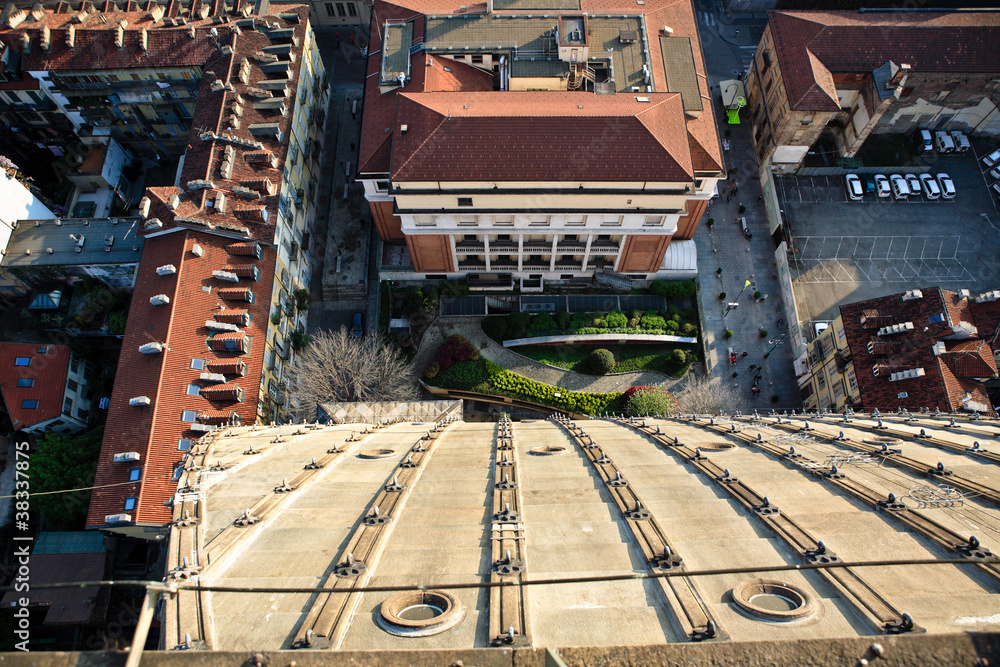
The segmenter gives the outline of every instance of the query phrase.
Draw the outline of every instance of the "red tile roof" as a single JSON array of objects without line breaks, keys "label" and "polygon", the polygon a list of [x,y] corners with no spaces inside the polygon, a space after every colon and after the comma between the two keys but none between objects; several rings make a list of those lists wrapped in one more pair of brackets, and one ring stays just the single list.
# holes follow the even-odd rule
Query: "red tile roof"
[{"label": "red tile roof", "polygon": [[[958,293],[936,288],[921,289],[922,297],[903,301],[903,293],[845,305],[840,308],[864,409],[938,408],[944,411],[973,409],[992,415],[993,410],[983,382],[974,379],[991,377],[998,371],[989,344],[974,327],[972,319],[976,305]],[[890,381],[890,374],[919,368],[924,369],[924,376]],[[878,335],[881,328],[911,322],[912,330]],[[934,345],[940,341],[945,348],[935,355]]]},{"label": "red tile roof", "polygon": [[[596,95],[585,92],[536,92],[407,94],[398,94],[392,151],[391,178],[395,181],[432,181],[455,180],[490,181],[538,180],[579,181],[690,181],[693,177],[680,93],[648,94],[649,103],[638,103],[633,95]],[[607,151],[593,148],[598,139],[601,146],[614,147]],[[409,128],[404,135],[400,127],[405,124]]]},{"label": "red tile roof", "polygon": [[[463,9],[461,0],[376,0],[370,37],[360,151],[360,174],[387,174],[395,168],[392,145],[400,123],[396,116],[396,98],[399,93],[408,93],[425,100],[458,93],[436,92],[440,74],[435,66],[439,59],[420,51],[411,56],[410,80],[405,87],[381,94],[378,83],[381,60],[381,29],[386,20],[414,20],[413,41],[418,44],[424,37],[424,21],[417,20],[420,14],[443,14],[478,11],[474,5]],[[642,6],[623,0],[581,0],[580,11],[592,13],[644,15],[649,26],[669,25],[675,36],[691,37],[699,89],[703,100],[711,100],[711,94],[703,61],[697,23],[690,3],[677,0],[646,0]],[[682,155],[675,155],[674,160],[688,172],[716,173],[723,170],[722,152],[711,104],[695,116],[678,111],[677,123],[685,124],[687,132],[679,131],[678,142],[688,143]],[[659,39],[649,39],[649,56],[655,90],[668,90]],[[472,92],[471,95],[482,95],[492,103],[508,106],[503,100],[514,93],[508,91]],[[606,143],[592,161],[617,160],[615,143]],[[501,10],[495,14],[550,15],[559,10]],[[468,93],[463,66],[450,64],[458,86]],[[635,101],[635,95],[620,93],[613,97],[632,101],[634,114],[639,114],[647,107]],[[553,95],[586,96],[588,107],[600,95],[564,91]],[[552,161],[549,176],[557,175],[565,166]],[[508,165],[508,173],[516,172],[521,165]],[[425,106],[434,106],[433,101],[424,101]],[[489,145],[484,141],[476,146]]]},{"label": "red tile roof", "polygon": [[[457,91],[493,91],[493,76],[489,73],[462,62],[427,54],[425,62],[426,66],[423,92]],[[446,71],[446,67],[451,71]]]},{"label": "red tile roof", "polygon": [[769,24],[790,108],[799,110],[836,111],[840,106],[831,74],[868,73],[889,61],[899,64],[909,64],[914,72],[945,73],[1000,72],[997,56],[997,45],[1000,41],[1000,16],[995,12],[923,12],[915,13],[836,11],[782,11],[769,11]]},{"label": "red tile roof", "polygon": [[[102,526],[106,515],[121,512],[125,496],[138,496],[137,506],[131,513],[135,522],[143,524],[161,524],[169,521],[170,508],[164,505],[175,493],[177,484],[172,478],[173,467],[181,462],[184,453],[178,450],[179,439],[197,437],[181,419],[182,410],[205,411],[213,408],[207,397],[187,395],[187,384],[198,383],[203,370],[190,367],[193,358],[215,363],[215,354],[206,343],[212,332],[205,327],[205,320],[213,318],[223,304],[217,290],[203,291],[203,285],[220,285],[211,272],[226,262],[229,239],[201,232],[182,230],[146,239],[112,395],[95,485],[114,484],[127,481],[128,465],[111,462],[116,452],[139,451],[144,474],[140,483],[94,490],[87,525]],[[253,338],[250,354],[239,357],[247,363],[248,374],[241,384],[246,390],[245,402],[231,406],[245,424],[255,422],[269,308],[267,298],[245,308],[253,317],[253,323],[240,332],[216,334],[213,338],[248,335]],[[261,262],[261,292],[270,295],[276,252],[268,247]],[[158,355],[141,355],[138,346],[151,341],[163,342],[168,347]],[[165,292],[171,299],[169,306],[150,306],[148,297]],[[151,407],[131,407],[128,399],[143,395],[151,398]],[[159,277],[154,269],[164,264],[175,264],[178,273]],[[196,243],[205,253],[199,258],[190,251]]]},{"label": "red tile roof", "polygon": [[[40,344],[0,343],[0,392],[15,429],[27,428],[34,424],[56,418],[61,414],[65,393],[71,352],[68,346]],[[18,379],[30,379],[34,381],[32,387],[17,387]],[[18,367],[15,363],[18,357],[30,358],[30,365]],[[38,401],[35,409],[21,407],[26,399]]]}]

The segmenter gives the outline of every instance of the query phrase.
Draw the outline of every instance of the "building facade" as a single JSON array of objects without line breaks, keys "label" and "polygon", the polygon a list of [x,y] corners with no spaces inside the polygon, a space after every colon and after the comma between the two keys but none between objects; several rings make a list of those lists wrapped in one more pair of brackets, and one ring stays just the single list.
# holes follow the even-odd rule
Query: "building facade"
[{"label": "building facade", "polygon": [[[667,246],[690,241],[724,170],[693,12],[688,4],[580,5],[538,14],[532,4],[489,3],[473,12],[462,6],[436,8],[434,14],[416,5],[375,3],[358,171],[383,245],[382,277],[410,279],[468,277],[471,284],[539,286],[542,280],[571,280],[609,272],[646,280],[673,269]],[[657,29],[647,28],[647,15],[656,12]]]},{"label": "building facade", "polygon": [[860,405],[860,393],[842,317],[838,317],[807,346],[806,353],[795,362],[795,369],[798,382],[801,391],[804,410],[822,410],[826,409],[837,411]]},{"label": "building facade", "polygon": [[1000,135],[1000,112],[995,90],[1000,68],[995,54],[1000,32],[1000,17],[994,12],[880,12],[876,10],[863,13],[840,11],[770,11],[769,21],[746,76],[747,101],[758,163],[777,172],[795,172],[812,146],[821,141],[834,145],[841,156],[853,158],[871,133],[908,133],[920,128],[935,130],[959,130],[975,135]]}]

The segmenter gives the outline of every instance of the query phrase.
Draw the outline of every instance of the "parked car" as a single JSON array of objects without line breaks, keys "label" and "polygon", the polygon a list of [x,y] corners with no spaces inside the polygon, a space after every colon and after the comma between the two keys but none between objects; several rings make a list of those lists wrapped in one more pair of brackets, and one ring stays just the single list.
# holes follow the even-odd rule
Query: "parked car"
[{"label": "parked car", "polygon": [[956,152],[967,152],[970,148],[970,143],[966,135],[960,131],[956,130],[950,131],[950,133],[954,142]]},{"label": "parked car", "polygon": [[1000,167],[993,169],[989,171],[989,177],[994,180],[1000,180]]},{"label": "parked car", "polygon": [[853,200],[860,200],[863,198],[864,190],[861,180],[856,174],[848,174],[845,178],[848,196]]},{"label": "parked car", "polygon": [[353,320],[352,333],[355,337],[359,337],[359,338],[363,336],[363,328],[364,314],[361,312],[355,312],[353,316]]},{"label": "parked car", "polygon": [[924,193],[927,199],[934,200],[938,199],[941,195],[941,189],[932,175],[924,173],[920,175],[919,179]]},{"label": "parked car", "polygon": [[991,186],[991,190],[994,195],[999,196],[1000,196],[1000,183],[996,183]]},{"label": "parked car", "polygon": [[920,181],[916,175],[910,174],[904,175],[910,194],[919,196],[921,192],[921,186]]},{"label": "parked car", "polygon": [[877,196],[881,198],[889,197],[891,193],[891,189],[889,180],[885,175],[879,174],[874,177],[877,195]]},{"label": "parked car", "polygon": [[988,155],[981,159],[989,168],[1000,162],[1000,148],[992,152]]},{"label": "parked car", "polygon": [[955,199],[956,191],[954,183],[949,175],[943,173],[941,174],[937,174],[936,178],[942,194],[943,199]]},{"label": "parked car", "polygon": [[890,178],[890,183],[894,199],[899,200],[904,200],[910,193],[906,181],[903,177],[897,174],[893,174]]},{"label": "parked car", "polygon": [[935,147],[938,153],[947,154],[954,152],[955,148],[954,142],[951,136],[947,132],[941,131],[937,131],[935,134]]},{"label": "parked car", "polygon": [[926,129],[919,129],[914,136],[915,143],[919,152],[924,153],[933,153],[933,140],[930,131]]}]

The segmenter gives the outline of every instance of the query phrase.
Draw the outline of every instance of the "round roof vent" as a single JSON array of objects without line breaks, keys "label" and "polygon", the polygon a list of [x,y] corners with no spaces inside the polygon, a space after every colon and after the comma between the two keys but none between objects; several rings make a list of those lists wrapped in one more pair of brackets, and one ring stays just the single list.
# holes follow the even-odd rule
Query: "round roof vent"
[{"label": "round roof vent", "polygon": [[437,590],[429,591],[410,591],[394,594],[381,603],[377,622],[382,629],[394,635],[406,637],[420,637],[438,634],[458,625],[465,617],[465,610],[457,598],[449,592]]},{"label": "round roof vent", "polygon": [[768,579],[751,579],[739,583],[732,591],[733,598],[738,607],[751,616],[774,622],[786,622],[806,618],[813,615],[819,607],[819,601],[801,587],[784,581]]}]

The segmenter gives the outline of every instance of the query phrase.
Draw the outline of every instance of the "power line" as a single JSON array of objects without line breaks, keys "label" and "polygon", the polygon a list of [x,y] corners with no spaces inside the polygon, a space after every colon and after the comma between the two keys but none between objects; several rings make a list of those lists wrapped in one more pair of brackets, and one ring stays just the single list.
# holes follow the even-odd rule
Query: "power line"
[{"label": "power line", "polygon": [[[138,480],[85,487],[70,489],[39,492],[28,492],[29,499],[36,496],[49,495],[78,492],[134,484],[141,484],[142,482],[168,478],[173,478],[173,473],[170,474],[148,477]],[[0,500],[16,498],[17,493],[10,495],[6,495],[0,496]]]},{"label": "power line", "polygon": [[[173,582],[126,580],[112,580],[32,584],[32,589],[50,589],[83,588],[99,586],[130,586],[157,589],[167,592],[180,591],[234,593],[280,593],[297,594],[342,593],[405,592],[411,591],[474,589],[537,586],[656,579],[679,577],[699,577],[723,575],[852,568],[928,565],[980,565],[1000,562],[1000,558],[993,557],[984,559],[971,558],[939,559],[905,559],[856,562],[840,562],[723,568],[686,571],[682,569],[651,573],[645,572],[626,574],[511,581],[504,580],[458,583],[381,586],[325,587],[307,588],[275,587],[255,587],[208,585],[186,581]],[[0,587],[0,592],[13,590],[13,586]]]}]

